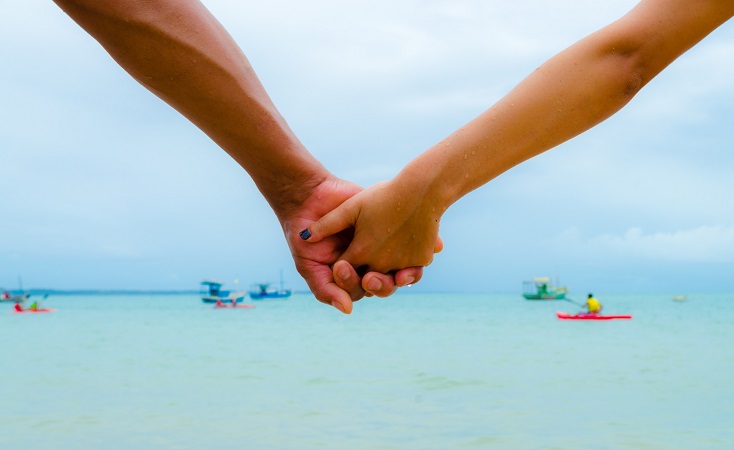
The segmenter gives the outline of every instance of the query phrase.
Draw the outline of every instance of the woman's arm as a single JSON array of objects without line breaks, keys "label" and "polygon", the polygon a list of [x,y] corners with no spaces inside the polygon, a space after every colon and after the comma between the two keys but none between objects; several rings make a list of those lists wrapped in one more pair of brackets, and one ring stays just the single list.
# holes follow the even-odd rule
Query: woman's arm
[{"label": "woman's arm", "polygon": [[589,129],[612,115],[628,103],[639,90],[673,61],[734,15],[734,0],[644,0],[624,17],[587,37],[548,60],[491,108],[410,162],[392,181],[366,190],[309,227],[312,235],[308,242],[317,242],[323,237],[351,226],[356,226],[354,240],[342,258],[357,266],[367,265],[371,270],[384,271],[431,263],[441,216],[458,199],[518,164],[560,144]]}]

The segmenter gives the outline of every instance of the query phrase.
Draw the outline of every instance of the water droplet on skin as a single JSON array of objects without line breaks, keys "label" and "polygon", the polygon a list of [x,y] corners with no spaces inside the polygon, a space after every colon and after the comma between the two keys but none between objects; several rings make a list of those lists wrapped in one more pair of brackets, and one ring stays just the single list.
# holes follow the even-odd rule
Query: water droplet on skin
[{"label": "water droplet on skin", "polygon": [[475,150],[472,150],[472,155],[475,155]]},{"label": "water droplet on skin", "polygon": [[468,156],[465,152],[464,157],[464,159],[467,160],[468,158]]},{"label": "water droplet on skin", "polygon": [[391,227],[387,227],[387,232],[390,233],[391,231]]}]

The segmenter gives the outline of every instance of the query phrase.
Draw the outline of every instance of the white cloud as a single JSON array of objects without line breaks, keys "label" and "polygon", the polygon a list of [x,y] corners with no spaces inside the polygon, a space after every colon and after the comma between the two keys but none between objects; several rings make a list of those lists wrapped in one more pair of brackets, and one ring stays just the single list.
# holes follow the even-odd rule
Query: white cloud
[{"label": "white cloud", "polygon": [[551,240],[558,248],[578,254],[593,255],[593,259],[606,260],[621,260],[652,262],[700,263],[734,263],[734,226],[714,225],[706,225],[690,229],[671,231],[662,231],[646,233],[639,227],[633,227],[620,234],[604,234],[585,239],[577,229],[568,229]]}]

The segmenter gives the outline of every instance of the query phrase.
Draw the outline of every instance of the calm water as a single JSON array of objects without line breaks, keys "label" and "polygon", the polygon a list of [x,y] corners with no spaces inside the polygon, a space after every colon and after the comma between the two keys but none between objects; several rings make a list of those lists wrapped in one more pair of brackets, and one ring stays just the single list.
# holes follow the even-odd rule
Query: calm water
[{"label": "calm water", "polygon": [[574,322],[556,320],[554,310],[576,311],[569,302],[525,302],[516,295],[399,294],[389,299],[361,300],[351,317],[343,316],[306,295],[296,295],[289,300],[258,302],[256,309],[212,310],[194,296],[155,296],[49,297],[44,306],[58,308],[54,314],[10,315],[11,305],[0,305],[0,369],[0,449],[206,449],[450,449],[501,448],[524,449],[683,449],[734,448],[734,295],[690,295],[687,302],[673,302],[670,295],[599,295],[607,313],[633,313],[632,321]]}]

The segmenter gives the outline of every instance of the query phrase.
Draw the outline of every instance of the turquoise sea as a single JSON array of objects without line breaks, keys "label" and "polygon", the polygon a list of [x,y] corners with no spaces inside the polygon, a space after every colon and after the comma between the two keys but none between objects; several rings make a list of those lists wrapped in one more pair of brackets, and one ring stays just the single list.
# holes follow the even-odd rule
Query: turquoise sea
[{"label": "turquoise sea", "polygon": [[50,296],[43,305],[58,309],[53,314],[11,315],[11,305],[0,304],[0,449],[316,449],[734,449],[734,294],[690,294],[687,302],[672,302],[673,294],[617,295],[597,293],[607,313],[633,313],[632,321],[586,322],[556,320],[554,311],[577,311],[571,302],[526,302],[518,294],[414,294],[407,290],[387,299],[366,299],[358,303],[352,316],[344,316],[302,293],[285,300],[257,302],[255,309],[213,310],[193,295]]}]

